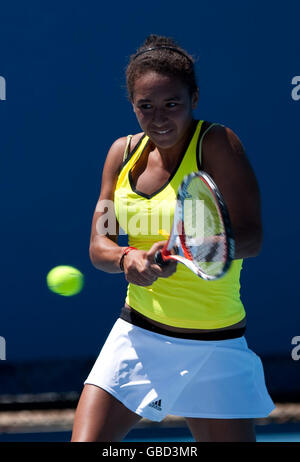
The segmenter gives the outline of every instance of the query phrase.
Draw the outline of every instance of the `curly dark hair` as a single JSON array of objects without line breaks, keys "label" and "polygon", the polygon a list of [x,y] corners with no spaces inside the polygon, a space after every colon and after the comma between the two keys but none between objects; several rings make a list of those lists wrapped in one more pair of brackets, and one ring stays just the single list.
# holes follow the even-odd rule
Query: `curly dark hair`
[{"label": "curly dark hair", "polygon": [[150,34],[145,41],[135,54],[131,55],[129,63],[126,69],[126,81],[129,98],[133,101],[133,92],[135,80],[148,71],[154,71],[162,74],[179,78],[188,88],[191,95],[197,91],[198,87],[196,79],[194,64],[194,59],[171,38]]}]

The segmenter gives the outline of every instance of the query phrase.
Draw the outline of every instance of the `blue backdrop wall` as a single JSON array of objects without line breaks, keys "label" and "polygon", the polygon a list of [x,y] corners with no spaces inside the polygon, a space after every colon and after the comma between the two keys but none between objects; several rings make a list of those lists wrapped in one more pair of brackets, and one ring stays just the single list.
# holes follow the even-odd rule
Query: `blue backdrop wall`
[{"label": "blue backdrop wall", "polygon": [[[263,201],[264,245],[259,257],[244,262],[241,293],[248,315],[247,343],[264,359],[273,358],[272,368],[279,369],[283,357],[289,369],[292,383],[299,374],[300,363],[291,358],[292,338],[300,334],[300,315],[298,297],[298,238],[299,230],[298,204],[300,95],[299,1],[285,3],[250,1],[152,1],[150,5],[136,1],[119,4],[95,1],[15,1],[1,3],[0,22],[0,71],[2,90],[0,103],[2,220],[0,334],[6,341],[6,360],[1,360],[0,368],[7,372],[10,366],[37,361],[64,362],[95,358],[121,307],[126,288],[123,276],[106,274],[95,269],[90,262],[88,252],[91,220],[100,189],[101,171],[108,150],[114,139],[140,130],[126,95],[124,71],[129,57],[150,32],[171,36],[196,57],[200,96],[196,117],[225,124],[233,129],[242,140],[259,182]],[[59,264],[74,265],[85,274],[85,288],[78,296],[68,298],[53,294],[46,288],[45,279],[48,270]],[[32,389],[29,385],[14,385],[14,392]],[[75,389],[80,383],[70,379],[65,389]],[[1,382],[0,390],[10,393],[9,382]],[[290,387],[286,382],[280,383],[280,390]],[[63,386],[61,377],[57,377],[57,387]]]}]

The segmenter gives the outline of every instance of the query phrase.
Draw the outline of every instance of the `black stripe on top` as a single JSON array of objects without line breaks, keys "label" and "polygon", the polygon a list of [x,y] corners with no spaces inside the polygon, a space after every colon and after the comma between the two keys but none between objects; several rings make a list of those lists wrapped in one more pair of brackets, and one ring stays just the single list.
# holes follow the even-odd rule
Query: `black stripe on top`
[{"label": "black stripe on top", "polygon": [[127,163],[131,158],[137,150],[142,142],[146,135],[145,133],[144,133],[139,140],[132,151],[133,152],[130,152],[126,158],[122,163],[120,167],[119,174],[120,174],[122,170]]},{"label": "black stripe on top", "polygon": [[200,161],[200,154],[201,156],[201,163],[202,161],[202,153],[200,153],[200,142],[206,130],[211,124],[211,122],[205,121],[203,121],[200,131],[200,133],[197,141],[196,150],[196,161],[198,170],[202,170],[202,167]]},{"label": "black stripe on top", "polygon": [[191,134],[188,138],[186,142],[181,155],[179,159],[175,168],[169,178],[158,190],[151,194],[147,194],[137,190],[133,182],[131,168],[128,175],[130,185],[132,189],[136,194],[146,198],[146,199],[150,199],[156,195],[164,189],[171,181],[177,172],[179,168],[187,150],[192,139],[195,133],[195,131],[199,121],[194,119],[193,124],[191,131]]},{"label": "black stripe on top", "polygon": [[198,340],[204,340],[211,341],[232,339],[241,337],[245,334],[246,327],[239,328],[225,329],[227,330],[221,329],[218,331],[209,331],[196,333],[192,333],[174,332],[154,325],[150,322],[143,316],[135,310],[130,310],[124,306],[121,311],[120,318],[129,323],[147,330],[153,332],[171,337],[187,339]]}]

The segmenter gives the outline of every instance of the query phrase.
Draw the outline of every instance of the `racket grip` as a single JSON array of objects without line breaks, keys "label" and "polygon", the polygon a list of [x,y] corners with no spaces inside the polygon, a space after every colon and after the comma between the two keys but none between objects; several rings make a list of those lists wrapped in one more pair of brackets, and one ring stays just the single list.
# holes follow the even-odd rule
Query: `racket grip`
[{"label": "racket grip", "polygon": [[154,258],[155,263],[159,265],[160,266],[166,266],[168,263],[168,261],[164,260],[162,256],[162,252],[159,250],[158,250],[155,255]]}]

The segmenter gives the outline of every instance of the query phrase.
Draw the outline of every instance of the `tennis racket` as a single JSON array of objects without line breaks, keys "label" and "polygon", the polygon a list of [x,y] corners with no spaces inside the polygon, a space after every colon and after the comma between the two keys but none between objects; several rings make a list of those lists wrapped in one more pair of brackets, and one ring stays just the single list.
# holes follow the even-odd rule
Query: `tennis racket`
[{"label": "tennis racket", "polygon": [[224,200],[217,186],[211,177],[204,170],[187,175],[182,182],[178,190],[171,234],[165,246],[155,254],[155,262],[162,267],[172,259],[182,263],[198,276],[205,280],[214,280],[219,278],[227,272],[234,257],[235,248],[232,229],[228,211]]}]

